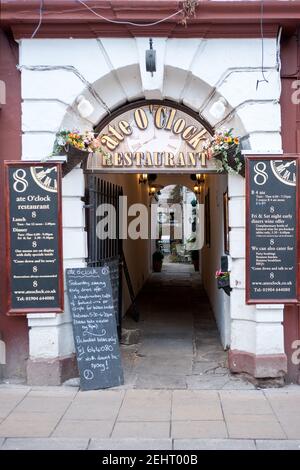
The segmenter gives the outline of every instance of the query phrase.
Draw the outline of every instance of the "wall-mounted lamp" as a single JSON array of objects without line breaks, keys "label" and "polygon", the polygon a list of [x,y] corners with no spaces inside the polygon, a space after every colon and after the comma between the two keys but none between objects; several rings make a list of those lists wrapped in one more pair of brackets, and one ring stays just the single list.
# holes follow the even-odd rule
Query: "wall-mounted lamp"
[{"label": "wall-mounted lamp", "polygon": [[154,186],[150,186],[149,189],[149,196],[154,196],[156,192],[156,187]]},{"label": "wall-mounted lamp", "polygon": [[153,72],[156,72],[156,52],[153,48],[153,40],[151,39],[149,39],[149,45],[150,49],[146,50],[145,58],[146,66],[146,71],[151,73],[151,76],[153,76]]},{"label": "wall-mounted lamp", "polygon": [[222,97],[220,97],[216,102],[215,101],[211,107],[210,106],[209,113],[216,119],[221,119],[224,115],[228,104],[226,100]]},{"label": "wall-mounted lamp", "polygon": [[82,95],[81,95],[76,98],[77,107],[78,111],[81,116],[81,117],[86,118],[91,115],[94,111],[94,108],[90,102]]},{"label": "wall-mounted lamp", "polygon": [[201,185],[196,183],[193,188],[194,193],[200,195],[202,191],[202,187]]},{"label": "wall-mounted lamp", "polygon": [[148,180],[148,175],[146,174],[143,174],[139,175],[139,184],[143,183],[145,184]]}]

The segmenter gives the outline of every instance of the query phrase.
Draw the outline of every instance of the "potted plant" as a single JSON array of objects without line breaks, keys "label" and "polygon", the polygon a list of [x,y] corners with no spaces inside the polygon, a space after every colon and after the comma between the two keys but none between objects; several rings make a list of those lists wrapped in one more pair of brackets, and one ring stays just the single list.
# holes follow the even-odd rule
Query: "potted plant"
[{"label": "potted plant", "polygon": [[164,257],[163,253],[158,249],[153,253],[152,257],[153,265],[153,271],[156,272],[161,272],[162,266],[163,261]]},{"label": "potted plant", "polygon": [[208,160],[212,158],[218,162],[218,171],[222,172],[224,171],[228,173],[235,174],[239,174],[245,178],[245,165],[244,158],[241,152],[240,141],[238,137],[234,137],[232,133],[233,129],[228,129],[230,130],[215,133],[211,141],[206,141],[203,148],[207,155]]},{"label": "potted plant", "polygon": [[192,250],[191,253],[192,262],[194,266],[195,271],[199,271],[199,250]]},{"label": "potted plant", "polygon": [[100,140],[93,132],[89,131],[80,132],[77,130],[73,131],[67,130],[61,130],[56,135],[56,139],[52,155],[67,155],[68,159],[63,165],[62,170],[63,176],[64,176],[80,163],[85,162],[90,154],[98,152],[103,153]]},{"label": "potted plant", "polygon": [[217,285],[218,289],[221,289],[222,288],[227,295],[230,295],[231,290],[232,290],[230,286],[230,273],[231,272],[218,270],[216,273]]}]

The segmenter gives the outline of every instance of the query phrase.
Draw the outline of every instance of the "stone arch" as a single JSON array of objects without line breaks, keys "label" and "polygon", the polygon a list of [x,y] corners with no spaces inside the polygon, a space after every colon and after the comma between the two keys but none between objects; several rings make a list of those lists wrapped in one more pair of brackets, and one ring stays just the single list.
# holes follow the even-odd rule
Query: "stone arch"
[{"label": "stone arch", "polygon": [[[209,109],[213,103],[223,97],[216,88],[210,85],[199,77],[183,68],[173,67],[169,65],[164,65],[164,76],[161,97],[158,99],[153,91],[144,88],[141,78],[140,63],[135,63],[112,70],[93,82],[90,87],[86,87],[80,91],[63,117],[60,128],[92,129],[124,106],[140,100],[149,101],[155,99],[159,101],[168,100],[175,105],[179,104],[185,107],[187,112],[191,112],[207,125],[211,130],[217,129],[221,126],[228,128],[233,128],[235,133],[245,139],[248,135],[241,119],[233,107],[228,103],[225,116],[221,120],[217,120],[210,114]],[[94,106],[94,111],[88,119],[81,118],[76,111],[76,101],[79,95],[83,95]]]}]

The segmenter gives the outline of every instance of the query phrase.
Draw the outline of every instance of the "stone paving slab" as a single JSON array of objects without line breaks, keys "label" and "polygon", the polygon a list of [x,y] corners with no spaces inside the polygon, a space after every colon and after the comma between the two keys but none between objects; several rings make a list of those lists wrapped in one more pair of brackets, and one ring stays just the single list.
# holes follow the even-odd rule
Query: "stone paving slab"
[{"label": "stone paving slab", "polygon": [[88,450],[172,450],[172,439],[136,439],[132,438],[130,439],[92,439],[89,445]]},{"label": "stone paving slab", "polygon": [[125,391],[123,390],[116,390],[102,391],[79,392],[78,393],[65,414],[65,418],[71,420],[114,420],[117,415],[124,397]]},{"label": "stone paving slab", "polygon": [[114,426],[115,420],[106,421],[108,420],[69,420],[63,419],[58,425],[55,429],[52,434],[53,437],[57,437],[80,438],[109,438],[112,432]]},{"label": "stone paving slab", "polygon": [[171,436],[176,439],[213,438],[227,438],[228,436],[226,425],[224,421],[172,421],[171,426]]},{"label": "stone paving slab", "polygon": [[300,440],[256,440],[256,446],[258,450],[300,450]]},{"label": "stone paving slab", "polygon": [[300,439],[300,421],[299,410],[295,413],[287,413],[283,416],[279,416],[278,419],[288,439]]},{"label": "stone paving slab", "polygon": [[244,439],[250,438],[251,439],[285,439],[286,435],[274,415],[253,415],[255,414],[248,415],[244,414],[240,415],[236,414],[226,418],[226,421],[228,432],[230,438],[239,439],[239,438]]},{"label": "stone paving slab", "polygon": [[45,413],[15,413],[10,414],[0,425],[0,437],[49,437],[51,433],[61,418],[62,415]]},{"label": "stone paving slab", "polygon": [[256,391],[240,391],[237,393],[234,391],[222,391],[222,389],[219,393],[222,403],[222,407],[226,418],[235,415],[246,415],[251,414],[255,415],[266,414],[273,414],[273,411],[267,399],[263,393],[259,393]]},{"label": "stone paving slab", "polygon": [[0,388],[0,419],[3,419],[7,417],[11,411],[15,408],[17,404],[21,402],[27,394],[31,388],[16,388],[12,387],[10,388],[6,387],[4,388]]},{"label": "stone paving slab", "polygon": [[237,439],[175,439],[173,445],[173,450],[256,450],[255,444],[255,440]]},{"label": "stone paving slab", "polygon": [[112,435],[113,438],[134,438],[138,439],[155,438],[166,438],[170,437],[170,422],[166,421],[167,422],[147,422],[143,421],[135,422],[120,422],[118,421],[115,425]]},{"label": "stone paving slab", "polygon": [[18,404],[14,410],[14,412],[29,413],[45,413],[43,412],[52,413],[64,413],[69,405],[70,401],[69,397],[54,397],[50,395],[46,399],[45,397],[28,395]]},{"label": "stone paving slab", "polygon": [[118,416],[118,420],[123,421],[165,421],[170,420],[171,410],[171,399],[172,395],[170,391],[165,391],[161,390],[157,391],[153,390],[128,390],[126,394]]},{"label": "stone paving slab", "polygon": [[5,442],[1,449],[2,450],[86,450],[88,447],[89,439],[78,439],[56,438],[8,438]]},{"label": "stone paving slab", "polygon": [[185,391],[173,391],[172,410],[172,419],[177,421],[180,420],[186,421],[187,420],[223,420],[223,415],[218,394],[214,391],[187,390]]}]

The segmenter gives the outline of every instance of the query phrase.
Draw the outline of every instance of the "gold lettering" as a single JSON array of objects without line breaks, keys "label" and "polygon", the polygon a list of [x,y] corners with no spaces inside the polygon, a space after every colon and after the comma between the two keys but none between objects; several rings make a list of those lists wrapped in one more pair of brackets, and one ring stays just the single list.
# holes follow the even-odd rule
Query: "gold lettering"
[{"label": "gold lettering", "polygon": [[114,155],[114,166],[122,166],[123,164],[122,157],[122,153],[118,152],[117,151]]},{"label": "gold lettering", "polygon": [[150,152],[146,152],[144,162],[144,166],[153,166],[153,164],[151,154]]},{"label": "gold lettering", "polygon": [[153,155],[153,160],[154,166],[160,166],[162,165],[162,161],[161,154],[160,152],[154,152]]},{"label": "gold lettering", "polygon": [[106,146],[109,150],[114,150],[118,147],[119,143],[120,142],[116,141],[111,137],[107,135],[103,135],[101,138],[101,143]]},{"label": "gold lettering", "polygon": [[165,130],[171,130],[171,128],[172,128],[175,116],[176,116],[177,110],[172,108],[166,125]]},{"label": "gold lettering", "polygon": [[175,123],[173,128],[173,132],[176,134],[180,134],[183,130],[185,127],[186,122],[185,121],[183,118],[179,118]]},{"label": "gold lettering", "polygon": [[192,152],[188,152],[188,162],[189,160],[188,166],[194,166],[195,168],[196,164],[196,157],[194,153]]},{"label": "gold lettering", "polygon": [[205,137],[204,137],[207,133],[206,129],[202,129],[201,131],[195,133],[187,142],[192,148],[196,149],[198,145],[201,141],[201,140],[205,140]]},{"label": "gold lettering", "polygon": [[118,139],[119,142],[124,140],[124,138],[123,134],[119,133],[113,126],[109,125],[108,128],[108,132]]},{"label": "gold lettering", "polygon": [[182,167],[186,166],[186,164],[185,157],[183,152],[179,152],[177,162],[177,166],[182,166]]},{"label": "gold lettering", "polygon": [[166,108],[161,106],[159,107],[158,107],[155,114],[155,118],[154,122],[155,126],[159,129],[162,129],[164,126],[164,119],[163,119],[166,113]]},{"label": "gold lettering", "polygon": [[134,115],[135,122],[139,129],[143,130],[147,128],[148,124],[148,119],[146,114],[143,108],[139,108],[135,110]]},{"label": "gold lettering", "polygon": [[133,162],[132,161],[132,153],[130,152],[125,152],[124,155],[124,165],[127,166],[132,166]]},{"label": "gold lettering", "polygon": [[207,165],[207,153],[208,152],[204,151],[202,152],[201,153],[201,166],[206,167]]},{"label": "gold lettering", "polygon": [[127,121],[123,120],[118,123],[120,129],[123,134],[127,135],[127,136],[132,134],[132,130],[130,125]]},{"label": "gold lettering", "polygon": [[182,138],[185,140],[187,140],[192,137],[192,135],[196,130],[197,132],[197,128],[196,127],[191,125],[186,128],[182,134]]},{"label": "gold lettering", "polygon": [[165,166],[175,166],[174,159],[174,154],[170,152],[164,152],[164,156]]},{"label": "gold lettering", "polygon": [[140,167],[142,164],[142,160],[144,155],[143,152],[136,152],[135,154],[134,152],[134,157],[136,161],[136,166]]},{"label": "gold lettering", "polygon": [[102,158],[102,166],[112,166],[113,164],[112,159],[112,155],[110,154],[106,154],[108,155],[103,155]]}]

